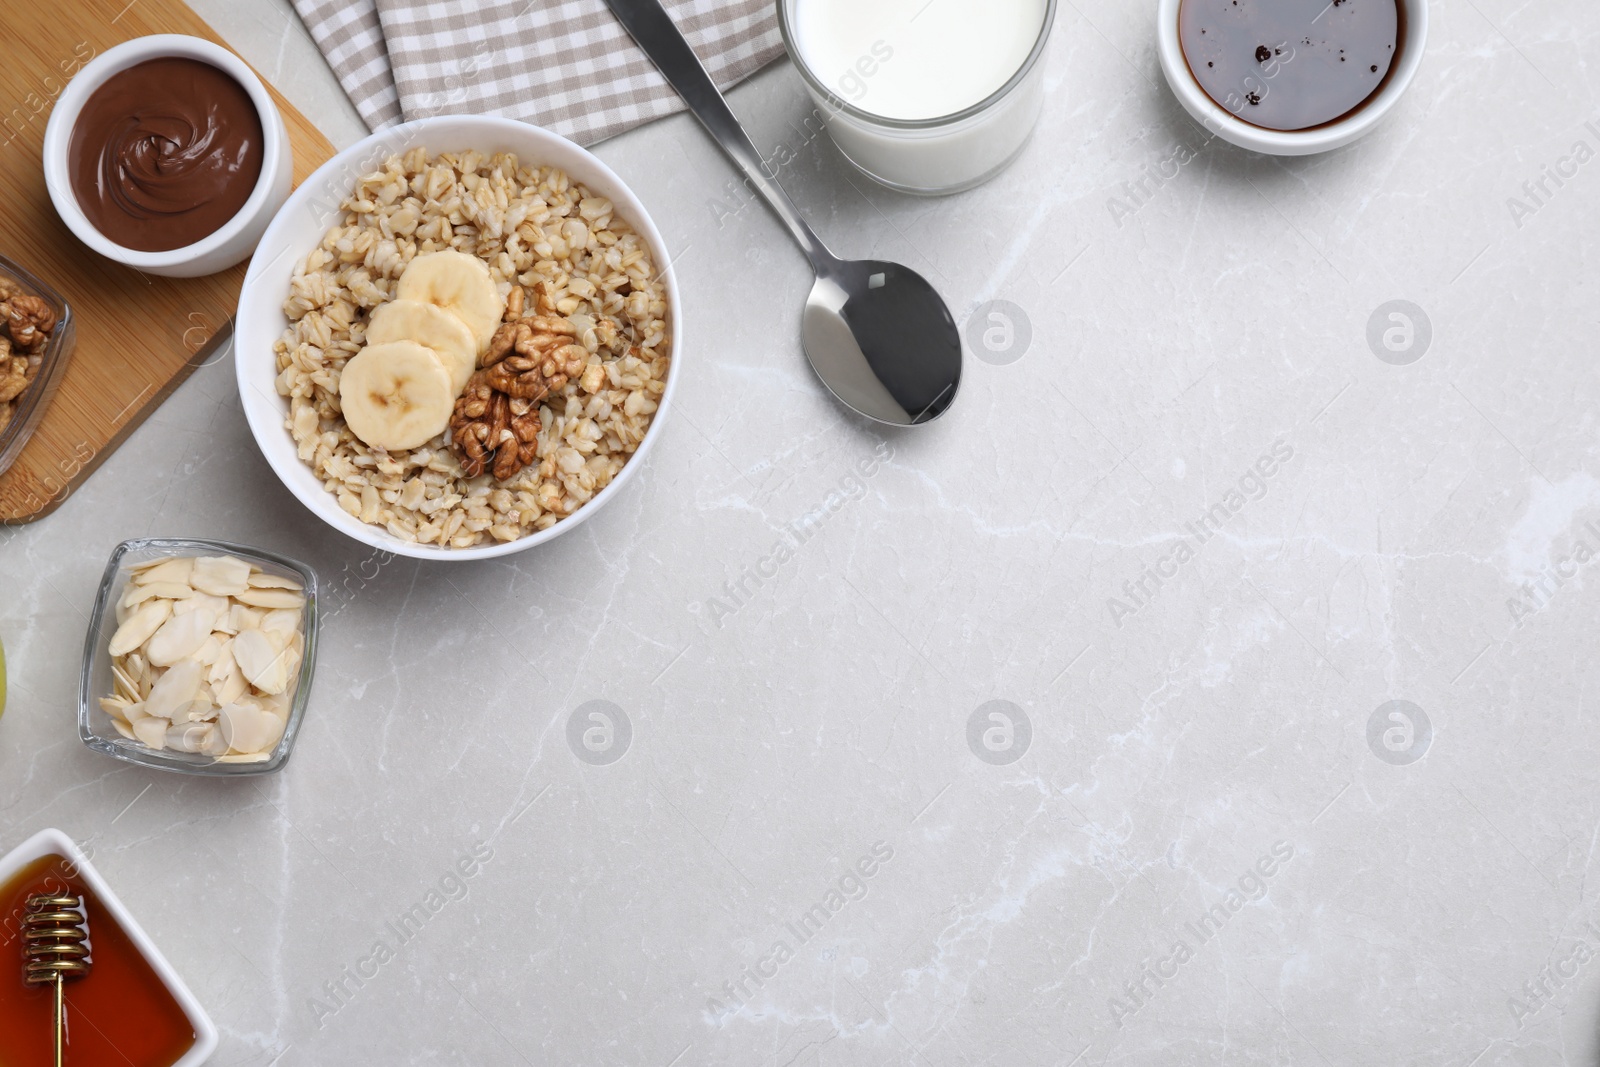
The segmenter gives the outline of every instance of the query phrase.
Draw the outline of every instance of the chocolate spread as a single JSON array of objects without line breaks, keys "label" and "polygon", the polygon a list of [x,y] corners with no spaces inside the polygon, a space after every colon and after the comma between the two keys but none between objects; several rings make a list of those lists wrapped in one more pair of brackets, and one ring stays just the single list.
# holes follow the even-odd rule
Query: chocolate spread
[{"label": "chocolate spread", "polygon": [[112,76],[89,96],[75,124],[69,145],[68,166],[74,193],[89,222],[109,240],[126,248],[143,251],[165,251],[193,244],[219,229],[238,213],[257,184],[264,156],[261,116],[246,90],[226,72],[198,60],[176,57],[148,60]]}]

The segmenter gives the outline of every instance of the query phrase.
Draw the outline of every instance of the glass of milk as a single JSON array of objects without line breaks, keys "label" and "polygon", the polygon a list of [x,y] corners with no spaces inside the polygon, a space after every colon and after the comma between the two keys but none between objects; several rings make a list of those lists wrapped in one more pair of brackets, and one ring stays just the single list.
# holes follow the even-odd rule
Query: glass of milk
[{"label": "glass of milk", "polygon": [[950,193],[976,186],[1000,171],[1020,153],[1039,116],[1043,98],[1043,55],[1058,0],[779,0],[780,26],[787,48],[815,103],[820,117],[843,154],[866,175],[893,189],[920,194]]}]

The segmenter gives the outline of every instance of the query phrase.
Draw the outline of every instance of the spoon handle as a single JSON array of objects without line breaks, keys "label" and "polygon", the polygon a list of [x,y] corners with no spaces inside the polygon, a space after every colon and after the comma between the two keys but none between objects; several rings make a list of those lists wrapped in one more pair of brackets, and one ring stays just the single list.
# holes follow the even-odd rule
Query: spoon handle
[{"label": "spoon handle", "polygon": [[766,164],[686,39],[657,0],[606,0],[607,5],[721,148],[789,230],[820,274],[835,258],[814,233],[774,177],[768,174]]}]

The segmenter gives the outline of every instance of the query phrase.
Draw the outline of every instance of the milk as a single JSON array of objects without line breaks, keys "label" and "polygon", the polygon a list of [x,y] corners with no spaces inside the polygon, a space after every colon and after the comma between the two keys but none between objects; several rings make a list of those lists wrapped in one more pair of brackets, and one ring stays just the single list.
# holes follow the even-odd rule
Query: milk
[{"label": "milk", "polygon": [[1042,67],[1035,60],[1054,13],[1055,0],[784,0],[782,16],[786,41],[842,152],[867,174],[890,186],[916,192],[946,192],[976,184],[1001,169],[1022,147],[1037,118],[1042,100]]},{"label": "milk", "polygon": [[874,115],[901,120],[929,119],[956,113],[993,95],[1018,71],[1037,42],[1046,11],[1046,0],[798,0],[794,3],[795,43],[814,75],[841,98]]}]

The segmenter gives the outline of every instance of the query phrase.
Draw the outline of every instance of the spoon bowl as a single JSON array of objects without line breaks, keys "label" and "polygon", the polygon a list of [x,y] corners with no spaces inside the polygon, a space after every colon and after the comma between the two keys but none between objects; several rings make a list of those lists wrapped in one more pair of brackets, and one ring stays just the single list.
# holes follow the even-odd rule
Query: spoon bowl
[{"label": "spoon bowl", "polygon": [[951,404],[959,387],[962,359],[960,333],[944,301],[924,278],[902,265],[881,261],[835,261],[820,272],[807,300],[802,327],[803,350],[820,380],[839,401],[868,418],[890,425],[911,426],[937,419]]},{"label": "spoon bowl", "polygon": [[835,256],[813,232],[779,184],[680,31],[657,0],[605,0],[610,9],[729,158],[784,225],[810,261],[816,276],[803,316],[802,342],[809,363],[832,395],[858,413],[877,422],[901,426],[919,425],[937,418],[953,403],[960,381],[962,358],[960,336],[946,303],[924,278],[903,265],[880,261],[846,261]]}]

